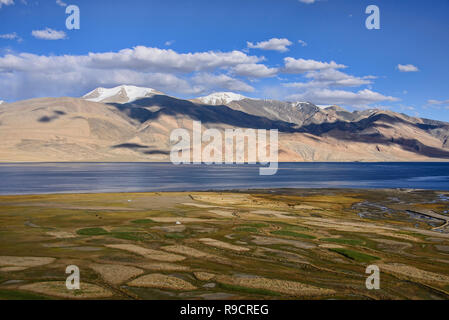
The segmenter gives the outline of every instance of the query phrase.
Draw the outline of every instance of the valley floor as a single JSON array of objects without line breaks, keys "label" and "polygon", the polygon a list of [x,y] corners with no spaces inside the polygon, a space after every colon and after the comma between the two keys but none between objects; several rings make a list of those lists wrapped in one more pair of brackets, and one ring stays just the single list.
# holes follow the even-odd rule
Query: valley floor
[{"label": "valley floor", "polygon": [[[409,190],[283,189],[224,192],[124,193],[0,196],[0,299],[216,299],[449,299],[449,192]],[[66,267],[70,265],[79,266],[81,282],[79,290],[66,290]],[[377,265],[381,273],[379,290],[367,290],[365,268],[370,265]]]}]

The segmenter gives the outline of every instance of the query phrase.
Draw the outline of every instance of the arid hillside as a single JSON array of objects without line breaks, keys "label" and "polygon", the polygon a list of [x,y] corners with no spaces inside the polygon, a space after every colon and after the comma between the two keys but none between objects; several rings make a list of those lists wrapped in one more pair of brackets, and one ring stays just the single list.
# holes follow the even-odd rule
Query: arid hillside
[{"label": "arid hillside", "polygon": [[[222,131],[227,128],[279,129],[279,161],[437,161],[449,159],[449,123],[415,118],[393,112],[378,110],[350,112],[335,106],[323,109],[308,103],[293,103],[265,100],[244,100],[231,102],[226,105],[209,105],[196,100],[188,101],[157,93],[126,103],[113,102],[110,97],[107,103],[90,101],[77,98],[41,98],[0,105],[0,162],[40,161],[168,161],[171,148],[170,133],[177,128],[192,129],[192,120],[202,121],[203,129],[216,128]],[[248,152],[256,152],[253,145]]]}]

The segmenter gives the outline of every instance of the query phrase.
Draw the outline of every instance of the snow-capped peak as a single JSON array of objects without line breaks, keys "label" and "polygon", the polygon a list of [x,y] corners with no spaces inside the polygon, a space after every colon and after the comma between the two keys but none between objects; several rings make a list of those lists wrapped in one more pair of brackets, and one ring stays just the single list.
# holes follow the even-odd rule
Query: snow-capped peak
[{"label": "snow-capped peak", "polygon": [[98,102],[113,102],[126,103],[134,101],[138,99],[148,97],[157,94],[163,94],[155,89],[150,88],[140,87],[128,85],[122,85],[116,87],[110,88],[106,88],[100,87],[93,90],[82,97],[83,98],[89,101]]},{"label": "snow-capped peak", "polygon": [[197,98],[197,99],[206,104],[214,105],[227,104],[233,101],[239,101],[244,99],[248,99],[245,96],[231,92],[217,92],[211,94],[207,96]]}]

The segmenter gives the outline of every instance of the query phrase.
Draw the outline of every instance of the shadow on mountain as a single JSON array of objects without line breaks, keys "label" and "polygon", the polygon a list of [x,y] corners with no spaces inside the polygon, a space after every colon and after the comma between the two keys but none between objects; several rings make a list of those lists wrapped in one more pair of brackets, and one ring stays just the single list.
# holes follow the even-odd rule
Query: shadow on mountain
[{"label": "shadow on mountain", "polygon": [[[397,139],[388,138],[377,132],[368,132],[372,129],[381,127],[386,128],[391,128],[399,124],[403,124],[427,131],[438,129],[448,129],[448,125],[443,122],[423,119],[423,123],[414,123],[395,116],[384,114],[376,114],[355,122],[339,121],[305,125],[300,127],[296,124],[278,120],[273,120],[232,109],[224,105],[217,106],[198,104],[192,102],[163,95],[156,95],[152,97],[140,99],[128,104],[109,103],[129,117],[141,123],[151,120],[158,119],[161,115],[183,116],[209,124],[223,124],[235,127],[259,129],[277,129],[281,132],[290,133],[298,132],[311,134],[310,138],[327,134],[336,139],[345,141],[387,145],[397,145],[406,150],[425,156],[433,158],[449,158],[449,151],[425,145],[416,139],[397,138]],[[145,148],[145,146],[136,145],[129,148]],[[149,107],[158,107],[157,111],[150,111]]]},{"label": "shadow on mountain", "polygon": [[169,155],[170,153],[169,151],[157,150],[149,150],[147,151],[143,151],[142,153],[149,155],[158,155],[156,154],[163,155]]},{"label": "shadow on mountain", "polygon": [[[410,122],[398,117],[385,114],[377,114],[356,122],[337,121],[332,123],[326,122],[319,124],[311,124],[303,126],[299,129],[300,132],[309,133],[316,135],[321,135],[333,130],[347,131],[353,133],[362,131],[374,125],[380,127],[388,128],[397,124],[404,124],[418,128],[426,131],[440,128],[447,127],[447,124],[435,122],[436,123],[422,123],[424,124]],[[375,122],[382,121],[388,123],[388,125]]]},{"label": "shadow on mountain", "polygon": [[[446,123],[431,120],[426,123],[412,123],[398,117],[385,114],[378,114],[356,122],[350,122],[338,121],[333,123],[311,124],[300,128],[299,132],[307,133],[319,136],[326,134],[340,140],[344,140],[352,142],[361,142],[373,144],[388,145],[399,145],[402,149],[432,158],[449,158],[449,149],[448,151],[433,147],[427,146],[416,139],[398,138],[392,138],[386,137],[379,132],[371,133],[362,132],[371,128],[392,128],[399,124],[404,124],[418,128],[425,131],[448,127]],[[382,123],[377,123],[377,121],[382,121]]]},{"label": "shadow on mountain", "polygon": [[44,123],[48,123],[59,118],[59,116],[62,116],[67,114],[63,111],[57,110],[52,112],[55,114],[51,116],[42,116],[42,117],[38,119],[38,121]]},{"label": "shadow on mountain", "polygon": [[118,148],[135,149],[145,149],[149,147],[149,146],[142,145],[134,143],[122,143],[124,144],[120,144],[112,146],[111,148],[117,149]]},{"label": "shadow on mountain", "polygon": [[[151,146],[143,145],[135,143],[123,143],[117,145],[111,146],[111,148],[118,149],[128,149],[132,150],[139,151],[143,154],[150,155],[168,155],[171,153],[168,151],[161,150],[155,149],[157,150],[151,150]],[[148,149],[146,150],[141,150],[143,149]]]},{"label": "shadow on mountain", "polygon": [[[201,122],[211,124],[215,123],[220,124],[224,124],[236,127],[259,129],[277,129],[281,132],[294,132],[299,131],[296,124],[280,121],[276,121],[263,117],[248,114],[240,111],[234,110],[224,105],[218,106],[209,106],[195,103],[162,95],[155,95],[155,96],[138,100],[131,103],[125,104],[110,103],[109,105],[113,106],[131,118],[141,123],[158,118],[162,115],[166,115],[177,116],[182,115]],[[154,112],[147,109],[154,106],[161,108]]]},{"label": "shadow on mountain", "polygon": [[59,117],[57,116],[50,116],[52,117],[46,116],[42,116],[42,117],[38,119],[38,121],[44,123],[48,123],[52,121],[57,119]]}]

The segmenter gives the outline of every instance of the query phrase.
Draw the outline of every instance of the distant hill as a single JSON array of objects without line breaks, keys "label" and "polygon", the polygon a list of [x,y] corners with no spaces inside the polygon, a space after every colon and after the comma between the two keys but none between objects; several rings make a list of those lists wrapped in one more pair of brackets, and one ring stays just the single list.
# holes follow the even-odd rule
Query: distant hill
[{"label": "distant hill", "polygon": [[81,98],[41,98],[0,105],[0,135],[2,139],[0,146],[0,162],[27,161],[169,161],[170,144],[169,137],[172,130],[181,127],[191,130],[192,120],[200,120],[205,128],[217,128],[221,130],[233,128],[279,129],[279,161],[449,161],[449,123],[412,117],[394,112],[375,109],[351,112],[337,106],[322,108],[307,102],[288,102],[251,99],[231,93],[214,94],[205,99],[184,100],[168,96],[154,89],[128,86],[121,86],[111,89],[97,88]]}]

